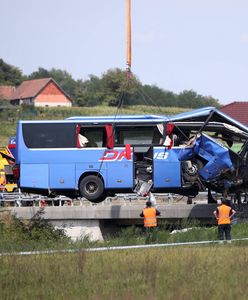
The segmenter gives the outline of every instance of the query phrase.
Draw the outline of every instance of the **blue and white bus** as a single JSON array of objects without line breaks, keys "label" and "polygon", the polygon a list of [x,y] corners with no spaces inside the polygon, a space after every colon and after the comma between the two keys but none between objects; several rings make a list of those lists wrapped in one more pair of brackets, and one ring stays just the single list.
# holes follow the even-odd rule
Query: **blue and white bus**
[{"label": "blue and white bus", "polygon": [[[84,197],[93,202],[100,202],[110,195],[121,193],[139,192],[144,182],[152,192],[168,192],[193,196],[207,187],[216,190],[224,189],[223,173],[227,174],[229,181],[237,163],[238,159],[233,152],[214,138],[204,133],[203,129],[208,132],[219,133],[234,135],[232,129],[223,126],[223,123],[214,121],[206,123],[202,118],[208,117],[213,107],[207,110],[198,110],[193,113],[183,114],[168,118],[164,116],[150,115],[75,117],[64,120],[26,121],[22,120],[18,121],[16,147],[16,163],[20,169],[19,185],[22,191],[50,195],[65,195],[73,198],[78,196]],[[247,132],[237,133],[235,137],[245,144],[247,137]],[[235,187],[237,178],[235,174],[233,181]],[[216,185],[216,181],[221,177],[220,183]],[[190,139],[193,138],[193,142],[189,144]]]}]

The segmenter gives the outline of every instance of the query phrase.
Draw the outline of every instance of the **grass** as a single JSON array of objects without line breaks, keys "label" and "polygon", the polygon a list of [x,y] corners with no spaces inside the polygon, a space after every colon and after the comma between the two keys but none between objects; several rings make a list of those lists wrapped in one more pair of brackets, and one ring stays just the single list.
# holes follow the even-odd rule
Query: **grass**
[{"label": "grass", "polygon": [[[14,252],[25,251],[44,250],[75,249],[79,249],[91,247],[99,247],[131,245],[141,245],[153,243],[173,243],[197,241],[213,241],[218,239],[217,226],[211,227],[200,227],[199,223],[195,221],[184,220],[180,223],[174,224],[172,229],[170,224],[163,223],[150,234],[144,232],[142,227],[130,226],[105,237],[104,242],[91,242],[86,237],[74,243],[64,235],[63,231],[56,229],[42,218],[43,211],[42,209],[29,221],[23,221],[12,216],[6,211],[0,212],[0,252]],[[241,223],[232,226],[232,238],[239,238],[248,237],[248,223]],[[171,234],[173,228],[188,228],[189,230],[185,232],[179,232]]]},{"label": "grass", "polygon": [[[14,255],[0,257],[0,299],[130,299],[218,299],[248,299],[247,273],[248,253],[247,242],[236,242],[228,245],[213,244],[202,246],[181,246],[166,248],[126,250],[97,252],[64,253],[23,256]],[[90,243],[86,239],[73,243],[61,233],[51,227],[42,217],[42,212],[29,222],[17,219],[4,212],[0,216],[0,252],[13,251],[56,249],[74,248],[81,249],[86,247],[119,245],[144,244],[149,242],[141,228],[131,227],[124,229],[118,234],[111,236],[103,243]],[[154,232],[153,241],[157,243],[205,240],[217,240],[217,227],[201,228],[198,223],[185,220],[180,224],[181,228],[193,228],[185,232],[170,234],[170,224],[163,224]],[[247,237],[248,223],[243,223],[232,226],[232,234],[233,238]]]},{"label": "grass", "polygon": [[248,248],[240,246],[221,246],[202,246],[161,249],[154,249],[93,253],[61,254],[22,257],[18,256],[4,257],[0,258],[1,265],[0,278],[1,299],[178,299],[247,299],[248,295],[247,274]]}]

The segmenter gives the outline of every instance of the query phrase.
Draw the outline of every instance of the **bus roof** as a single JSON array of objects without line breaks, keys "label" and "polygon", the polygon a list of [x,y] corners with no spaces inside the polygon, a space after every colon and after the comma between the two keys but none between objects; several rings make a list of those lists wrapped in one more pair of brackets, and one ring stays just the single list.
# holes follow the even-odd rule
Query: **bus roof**
[{"label": "bus roof", "polygon": [[73,123],[98,124],[104,124],[108,123],[115,124],[113,123],[124,124],[157,124],[165,122],[179,122],[183,121],[188,122],[216,122],[225,123],[234,126],[239,129],[247,133],[248,133],[248,127],[240,123],[236,120],[230,117],[214,107],[205,107],[170,116],[152,115],[126,115],[104,116],[77,116],[68,118],[64,120],[43,120],[33,121],[29,120],[23,121],[19,121],[19,123]]},{"label": "bus roof", "polygon": [[140,120],[144,121],[149,120],[156,120],[167,121],[168,119],[167,117],[158,115],[117,115],[115,116],[77,116],[66,118],[69,120],[92,120],[97,119],[106,121],[107,120],[111,120],[113,121],[118,120],[118,121],[120,120],[125,121],[123,120],[130,121],[135,120]]},{"label": "bus roof", "polygon": [[18,122],[23,123],[73,123],[77,122],[90,123],[95,123],[93,124],[100,123],[153,123],[158,123],[167,122],[170,120],[169,117],[165,116],[153,115],[117,115],[115,116],[80,116],[70,117],[66,119],[62,120],[21,120]]}]

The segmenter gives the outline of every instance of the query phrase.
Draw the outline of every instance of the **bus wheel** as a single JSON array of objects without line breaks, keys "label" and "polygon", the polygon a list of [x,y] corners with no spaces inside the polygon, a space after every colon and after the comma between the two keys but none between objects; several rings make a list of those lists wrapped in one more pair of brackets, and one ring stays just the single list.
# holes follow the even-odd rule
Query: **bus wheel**
[{"label": "bus wheel", "polygon": [[197,180],[199,175],[199,170],[203,167],[203,163],[199,160],[195,159],[193,159],[189,161],[184,161],[182,164],[183,177],[186,182],[193,182]]},{"label": "bus wheel", "polygon": [[103,181],[98,177],[94,175],[89,175],[82,179],[79,186],[80,194],[88,200],[92,202],[100,202],[104,200],[105,199],[104,194],[104,188]]}]

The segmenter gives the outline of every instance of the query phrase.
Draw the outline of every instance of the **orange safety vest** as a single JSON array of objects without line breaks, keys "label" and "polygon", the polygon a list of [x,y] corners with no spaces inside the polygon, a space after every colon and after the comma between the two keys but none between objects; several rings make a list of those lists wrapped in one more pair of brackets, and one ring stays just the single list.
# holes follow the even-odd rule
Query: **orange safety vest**
[{"label": "orange safety vest", "polygon": [[5,189],[6,182],[6,178],[5,173],[1,171],[0,174],[0,190],[4,191]]},{"label": "orange safety vest", "polygon": [[223,204],[217,208],[218,212],[218,225],[226,224],[230,224],[231,223],[230,216],[231,207],[230,207],[226,205]]},{"label": "orange safety vest", "polygon": [[156,212],[156,208],[148,207],[149,208],[145,208],[143,209],[144,221],[144,227],[156,227],[157,225]]}]

